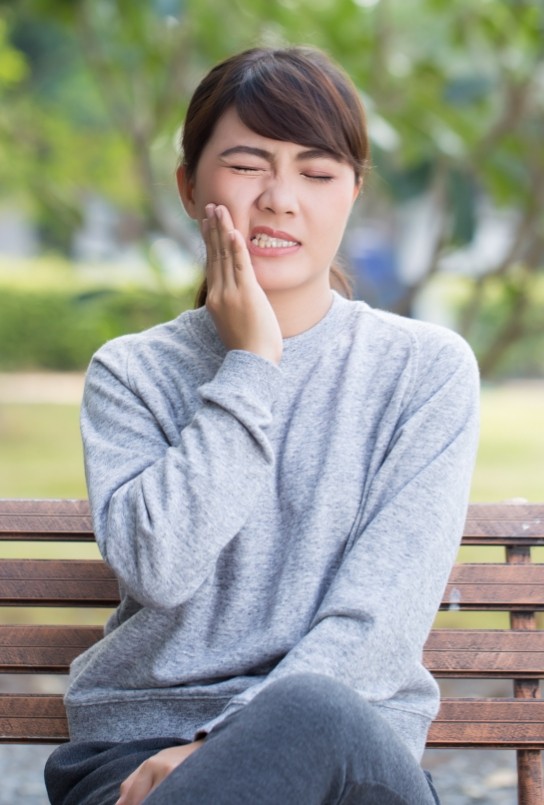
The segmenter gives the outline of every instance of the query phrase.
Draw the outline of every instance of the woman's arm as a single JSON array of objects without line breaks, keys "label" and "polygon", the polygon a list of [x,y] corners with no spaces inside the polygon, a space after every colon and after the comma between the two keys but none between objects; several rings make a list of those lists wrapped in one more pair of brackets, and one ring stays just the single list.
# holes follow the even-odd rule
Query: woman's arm
[{"label": "woman's arm", "polygon": [[200,404],[193,417],[180,433],[179,442],[173,447],[150,409],[142,400],[131,379],[131,363],[127,340],[112,341],[95,356],[87,376],[81,419],[88,490],[93,514],[96,538],[103,555],[128,593],[140,603],[160,608],[177,606],[192,595],[212,570],[219,553],[241,529],[255,505],[266,478],[271,474],[275,458],[266,433],[272,418],[272,404],[282,375],[276,365],[281,355],[282,341],[276,317],[255,278],[245,245],[238,233],[231,235],[232,223],[226,210],[218,216],[211,206],[204,229],[208,258],[207,270],[212,316],[229,351],[214,378],[199,388]]}]

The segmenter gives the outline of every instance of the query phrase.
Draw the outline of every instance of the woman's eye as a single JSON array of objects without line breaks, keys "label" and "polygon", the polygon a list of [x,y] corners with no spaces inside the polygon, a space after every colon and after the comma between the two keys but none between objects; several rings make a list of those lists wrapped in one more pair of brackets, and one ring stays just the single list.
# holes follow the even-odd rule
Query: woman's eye
[{"label": "woman's eye", "polygon": [[231,168],[239,173],[245,173],[250,174],[259,172],[264,169],[257,167],[253,166],[237,165],[232,165]]},{"label": "woman's eye", "polygon": [[316,181],[325,182],[331,181],[334,177],[330,175],[322,174],[303,174],[306,178],[311,179]]}]

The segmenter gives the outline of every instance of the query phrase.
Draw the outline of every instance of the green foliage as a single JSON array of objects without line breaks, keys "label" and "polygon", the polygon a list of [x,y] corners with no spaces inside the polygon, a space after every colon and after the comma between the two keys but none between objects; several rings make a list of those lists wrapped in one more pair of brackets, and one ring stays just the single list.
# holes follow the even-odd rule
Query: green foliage
[{"label": "green foliage", "polygon": [[[493,276],[479,280],[475,299],[472,278],[437,275],[427,287],[429,307],[433,304],[454,318],[447,322],[456,329],[464,331],[478,359],[483,376],[499,380],[518,378],[544,377],[544,330],[541,313],[544,308],[544,276],[528,277],[522,266],[515,266],[505,278]],[[523,332],[523,337],[517,337],[518,331]],[[487,370],[492,361],[492,371]]]},{"label": "green foliage", "polygon": [[523,164],[527,154],[520,146],[528,137],[536,143],[540,136],[531,124],[542,107],[536,92],[527,96],[523,111],[509,128],[510,141],[487,155],[486,166],[472,162],[470,154],[482,144],[512,100],[511,91],[529,88],[542,59],[541,38],[544,28],[544,11],[539,3],[460,0],[454,4],[432,0],[393,0],[365,3],[354,0],[284,0],[275,4],[262,0],[242,0],[222,5],[216,0],[149,0],[137,4],[122,0],[82,0],[68,4],[57,0],[23,1],[5,11],[13,39],[30,68],[27,81],[20,86],[34,104],[52,103],[77,132],[78,121],[103,126],[98,134],[105,160],[119,131],[125,136],[125,151],[117,166],[123,173],[130,162],[131,140],[137,131],[149,146],[163,135],[170,139],[179,125],[188,95],[201,72],[215,61],[241,49],[258,44],[305,43],[325,48],[344,65],[371,103],[398,134],[398,145],[390,155],[396,165],[411,172],[418,163],[442,157],[454,163],[469,161],[495,191],[500,184],[506,199],[522,189],[507,167],[509,163]]},{"label": "green foliage", "polygon": [[81,370],[86,368],[93,353],[107,340],[126,333],[137,332],[173,317],[191,305],[194,294],[190,292],[180,293],[177,298],[167,293],[159,293],[141,289],[116,289],[106,288],[83,291],[57,288],[41,289],[33,291],[8,286],[0,287],[0,340],[2,347],[0,354],[0,370],[29,369]]},{"label": "green foliage", "polygon": [[27,66],[24,58],[21,52],[9,44],[7,36],[7,26],[4,20],[0,19],[0,93],[1,90],[16,84],[22,80],[26,74]]},{"label": "green foliage", "polygon": [[87,194],[97,192],[129,208],[135,203],[135,185],[126,144],[110,120],[98,87],[86,68],[79,45],[53,16],[41,18],[24,3],[6,10],[3,26],[10,35],[10,45],[25,67],[19,78],[0,95],[5,109],[0,121],[0,172],[2,176],[0,196],[18,201],[35,219],[45,243],[63,252],[68,251],[73,232],[81,223],[81,208]]},{"label": "green foliage", "polygon": [[[16,4],[0,1],[0,100],[10,113],[0,116],[0,169],[3,195],[16,198],[35,216],[47,245],[66,252],[87,194],[93,191],[110,199],[117,208],[136,213],[147,231],[162,231],[191,250],[193,244],[181,218],[173,220],[170,211],[176,203],[173,173],[176,157],[174,145],[191,90],[209,65],[236,51],[256,45],[310,44],[323,48],[344,66],[360,89],[366,103],[377,179],[369,184],[365,211],[380,214],[423,192],[432,193],[442,228],[428,265],[422,266],[422,276],[402,301],[402,311],[409,310],[413,298],[436,271],[445,252],[471,241],[477,229],[478,200],[484,197],[495,207],[506,206],[519,211],[518,244],[506,261],[488,269],[506,285],[512,267],[527,264],[526,300],[533,294],[530,286],[542,272],[543,230],[534,211],[544,206],[544,96],[542,92],[544,7],[540,0],[381,0],[251,0],[145,0],[139,4],[125,0],[19,0]],[[519,327],[515,339],[532,336]],[[478,299],[479,285],[474,280],[471,293]]]}]

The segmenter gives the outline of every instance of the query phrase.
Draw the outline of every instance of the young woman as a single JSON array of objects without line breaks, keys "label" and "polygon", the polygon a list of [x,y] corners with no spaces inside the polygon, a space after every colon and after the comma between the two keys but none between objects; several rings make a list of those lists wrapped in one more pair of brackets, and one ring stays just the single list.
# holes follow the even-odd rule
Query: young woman
[{"label": "young woman", "polygon": [[82,415],[86,470],[97,542],[119,581],[122,602],[106,626],[104,639],[74,661],[66,701],[72,741],[54,752],[45,772],[53,805],[192,803],[200,805],[352,805],[364,803],[425,805],[439,801],[420,763],[430,722],[438,710],[438,688],[421,664],[422,650],[445,586],[462,531],[477,437],[478,378],[474,358],[465,343],[451,331],[374,310],[340,296],[333,262],[369,158],[363,111],[351,81],[319,51],[294,48],[246,51],[215,67],[198,87],[188,109],[177,181],[185,209],[200,225],[206,249],[206,279],[197,309],[141,334],[115,339],[96,353],[88,373]]}]

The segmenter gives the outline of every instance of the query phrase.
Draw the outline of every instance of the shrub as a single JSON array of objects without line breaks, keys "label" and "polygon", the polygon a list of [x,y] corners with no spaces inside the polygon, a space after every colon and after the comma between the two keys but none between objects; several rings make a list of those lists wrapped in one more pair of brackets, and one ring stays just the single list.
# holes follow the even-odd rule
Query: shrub
[{"label": "shrub", "polygon": [[0,369],[5,371],[22,369],[77,370],[85,369],[94,351],[107,340],[122,334],[139,331],[176,316],[193,304],[194,293],[192,289],[173,293],[136,289],[124,289],[106,288],[82,291],[66,288],[40,288],[31,290],[3,285],[0,289]]}]

